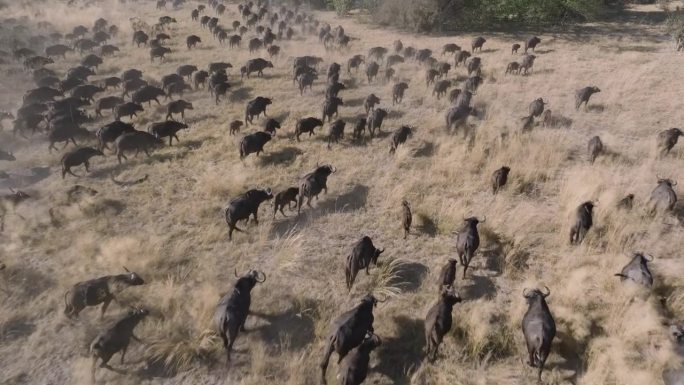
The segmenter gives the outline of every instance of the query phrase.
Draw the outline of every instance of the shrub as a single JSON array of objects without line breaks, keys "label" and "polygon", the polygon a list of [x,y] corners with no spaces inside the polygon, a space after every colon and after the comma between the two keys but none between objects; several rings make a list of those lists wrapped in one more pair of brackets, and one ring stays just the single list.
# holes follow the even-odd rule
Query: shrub
[{"label": "shrub", "polygon": [[605,5],[605,0],[495,0],[489,1],[461,0],[383,0],[374,13],[374,19],[381,24],[389,24],[421,32],[427,32],[476,28],[484,26],[515,24],[532,24],[556,23],[570,20],[583,20],[590,19],[597,15]]},{"label": "shrub", "polygon": [[338,15],[343,16],[347,14],[352,8],[354,4],[354,0],[328,0],[328,2],[329,6],[333,8],[336,12]]}]

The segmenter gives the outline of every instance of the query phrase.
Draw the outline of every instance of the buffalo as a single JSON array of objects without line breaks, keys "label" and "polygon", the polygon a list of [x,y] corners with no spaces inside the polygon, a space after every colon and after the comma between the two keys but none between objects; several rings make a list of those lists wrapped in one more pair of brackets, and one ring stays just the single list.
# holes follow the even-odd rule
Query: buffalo
[{"label": "buffalo", "polygon": [[240,158],[242,159],[252,153],[256,153],[257,157],[263,150],[263,146],[273,138],[274,134],[266,132],[262,131],[247,135],[241,140],[240,145]]},{"label": "buffalo", "polygon": [[104,332],[97,336],[90,346],[90,353],[93,358],[91,372],[92,382],[95,383],[95,370],[98,359],[102,361],[99,366],[112,370],[108,363],[112,356],[121,351],[121,364],[123,364],[126,352],[132,338],[140,343],[140,339],[135,336],[134,331],[135,327],[149,314],[148,310],[135,308],[131,310],[113,326]]},{"label": "buffalo", "polygon": [[386,118],[388,114],[386,110],[379,108],[373,110],[371,114],[368,115],[367,122],[367,127],[370,133],[371,140],[375,135],[375,130],[377,129],[379,134],[383,122],[385,118]]},{"label": "buffalo", "polygon": [[497,194],[506,184],[508,180],[508,175],[510,171],[510,167],[503,166],[495,171],[492,175],[491,181],[493,194]]},{"label": "buffalo", "polygon": [[343,100],[337,97],[330,97],[325,100],[323,105],[322,112],[322,120],[324,123],[327,117],[330,122],[333,116],[337,117],[338,113],[338,107],[344,105]]},{"label": "buffalo", "polygon": [[375,106],[375,105],[380,103],[380,100],[375,94],[371,93],[372,94],[368,95],[364,101],[364,106],[366,114],[368,115],[370,111],[374,110]]},{"label": "buffalo", "polygon": [[121,135],[128,132],[135,132],[134,126],[117,120],[102,127],[97,131],[96,136],[99,142],[99,150],[102,151],[106,148],[109,149],[107,144],[113,142]]},{"label": "buffalo", "polygon": [[551,292],[546,287],[546,294],[537,289],[529,291],[524,290],[523,294],[528,304],[528,309],[524,316],[522,323],[523,332],[525,339],[529,357],[527,364],[532,367],[538,368],[538,381],[541,382],[541,377],[546,360],[550,352],[552,343],[556,333],[556,326],[552,315],[545,300]]},{"label": "buffalo", "polygon": [[447,287],[440,293],[440,297],[436,304],[431,307],[426,315],[425,326],[426,348],[426,356],[430,361],[434,361],[437,357],[438,349],[444,337],[450,330],[452,326],[452,315],[453,307],[456,303],[460,303],[462,300],[456,291],[451,287]]},{"label": "buffalo", "polygon": [[107,308],[112,300],[118,303],[116,296],[124,289],[133,286],[143,285],[144,281],[138,274],[131,272],[124,267],[127,273],[123,274],[105,276],[90,280],[77,283],[70,289],[66,291],[64,295],[65,307],[64,314],[70,318],[77,318],[80,312],[85,308],[89,306],[96,306],[102,303],[101,314],[102,319]]},{"label": "buffalo", "polygon": [[259,283],[265,282],[266,276],[263,272],[259,272],[255,270],[251,270],[239,278],[235,269],[234,274],[238,279],[234,286],[233,290],[225,294],[220,300],[216,308],[214,315],[214,321],[215,327],[221,338],[226,352],[227,364],[229,364],[232,347],[237,337],[240,330],[244,330],[244,326],[251,304],[251,290]]},{"label": "buffalo", "polygon": [[681,129],[677,128],[670,128],[672,129],[665,130],[659,133],[657,137],[657,146],[662,155],[667,155],[676,144],[678,141],[679,136],[683,136],[684,134]]},{"label": "buffalo", "polygon": [[538,36],[534,36],[530,38],[525,42],[525,46],[524,49],[526,54],[528,50],[528,49],[532,49],[533,53],[534,52],[536,47],[540,42],[541,44],[541,40]]},{"label": "buffalo", "polygon": [[479,223],[485,223],[486,217],[481,220],[475,217],[464,218],[465,225],[457,234],[456,246],[457,252],[460,262],[463,267],[463,278],[467,277],[466,276],[467,269],[479,246],[480,242],[479,232],[477,227]]},{"label": "buffalo", "polygon": [[336,168],[329,164],[327,165],[319,166],[312,172],[304,176],[300,185],[300,193],[298,199],[298,216],[301,212],[301,208],[306,197],[306,203],[310,208],[311,206],[310,202],[313,197],[317,198],[321,191],[327,192],[327,179],[331,174],[336,172]]},{"label": "buffalo", "polygon": [[596,93],[601,92],[599,88],[595,86],[589,86],[576,91],[575,96],[575,106],[578,111],[581,106],[584,102],[586,109],[588,106],[588,102],[591,96]]},{"label": "buffalo", "polygon": [[397,103],[400,103],[403,99],[405,90],[409,88],[408,84],[405,82],[401,82],[397,83],[393,86],[392,91],[393,105]]},{"label": "buffalo", "polygon": [[116,153],[119,164],[121,164],[121,158],[128,160],[125,153],[135,151],[135,156],[137,156],[141,150],[149,157],[150,155],[149,150],[155,147],[162,146],[163,142],[155,136],[146,132],[137,130],[132,132],[127,132],[119,136],[115,141],[116,147]]},{"label": "buffalo", "polygon": [[266,107],[272,103],[271,99],[259,96],[252,100],[248,102],[245,112],[245,121],[247,125],[253,123],[253,116],[259,117],[263,113],[266,117]]},{"label": "buffalo", "polygon": [[83,164],[85,167],[86,172],[89,172],[89,161],[91,157],[98,156],[105,156],[100,150],[88,147],[82,147],[70,152],[65,154],[61,159],[62,171],[62,179],[68,173],[74,176],[78,176],[72,172],[70,168]]},{"label": "buffalo", "polygon": [[577,207],[575,215],[575,222],[571,228],[570,237],[570,244],[581,244],[586,235],[586,234],[593,225],[593,213],[594,203],[590,201],[586,201]]},{"label": "buffalo", "polygon": [[390,154],[394,154],[399,145],[404,143],[407,139],[413,135],[413,131],[411,127],[407,126],[402,126],[392,133],[390,140]]},{"label": "buffalo", "polygon": [[351,252],[347,258],[345,266],[345,273],[346,287],[350,290],[359,271],[365,269],[368,276],[371,263],[377,266],[378,257],[386,250],[384,249],[379,249],[375,247],[370,237],[364,236],[355,244]]},{"label": "buffalo", "polygon": [[672,187],[677,186],[677,182],[673,180],[657,177],[657,186],[652,192],[648,204],[650,213],[653,213],[657,211],[672,211],[674,208],[677,201],[677,195]]},{"label": "buffalo", "polygon": [[446,264],[442,268],[439,275],[438,280],[438,291],[441,293],[445,287],[446,288],[454,286],[454,282],[456,278],[457,260],[453,258],[449,258]]},{"label": "buffalo", "polygon": [[327,382],[325,377],[328,364],[333,352],[337,352],[339,358],[337,362],[341,362],[350,351],[362,344],[367,334],[374,331],[373,326],[374,318],[373,309],[380,301],[372,295],[366,295],[357,306],[337,317],[331,324],[331,328],[326,345],[323,359],[320,364],[321,372],[321,382],[325,385]]},{"label": "buffalo", "polygon": [[653,277],[646,263],[653,261],[653,256],[639,252],[634,252],[632,255],[632,260],[622,269],[620,273],[614,274],[624,280],[628,279],[636,283],[643,285],[647,287],[651,287],[653,283]]},{"label": "buffalo", "polygon": [[230,201],[224,211],[225,219],[229,229],[229,240],[232,240],[232,235],[233,231],[244,232],[236,226],[238,221],[248,219],[250,215],[253,215],[255,223],[258,224],[258,211],[260,204],[273,198],[272,190],[269,187],[264,189],[252,189]]},{"label": "buffalo", "polygon": [[604,146],[599,136],[594,136],[589,140],[588,145],[588,153],[590,162],[593,164],[598,156],[604,152]]},{"label": "buffalo", "polygon": [[160,122],[152,123],[149,128],[149,132],[159,139],[166,137],[170,138],[169,139],[169,146],[172,146],[172,140],[175,138],[179,143],[179,139],[177,135],[178,132],[183,129],[187,129],[189,126],[185,123],[173,121],[164,121]]},{"label": "buffalo", "polygon": [[363,383],[367,375],[371,351],[375,349],[381,345],[381,340],[376,334],[368,333],[361,344],[349,352],[340,363],[339,372],[339,376],[341,379],[341,385],[359,385]]},{"label": "buffalo", "polygon": [[179,99],[179,100],[171,102],[167,106],[167,111],[166,120],[173,119],[173,114],[181,114],[181,119],[185,119],[184,114],[185,110],[194,110],[193,105],[185,100]]},{"label": "buffalo", "polygon": [[295,203],[295,208],[297,203],[297,197],[299,193],[299,188],[295,187],[291,187],[287,189],[276,194],[274,200],[274,214],[273,216],[274,220],[278,210],[285,217],[287,217],[283,211],[283,208],[287,205],[290,210],[292,210],[291,203]]}]

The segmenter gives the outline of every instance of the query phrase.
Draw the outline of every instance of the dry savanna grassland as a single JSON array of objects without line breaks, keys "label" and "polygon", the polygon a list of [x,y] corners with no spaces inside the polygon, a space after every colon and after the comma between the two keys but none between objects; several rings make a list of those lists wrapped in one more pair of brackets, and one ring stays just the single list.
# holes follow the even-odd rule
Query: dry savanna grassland
[{"label": "dry savanna grassland", "polygon": [[[411,60],[397,65],[393,82],[383,82],[384,64],[377,80],[369,85],[362,72],[346,74],[346,59],[401,38],[405,46],[432,49],[437,60],[453,61],[440,55],[442,44],[453,42],[469,48],[473,35],[421,36],[380,28],[325,12],[312,12],[316,19],[343,28],[354,39],[346,51],[326,51],[314,35],[303,35],[297,26],[294,39],[276,41],[283,51],[261,78],[240,79],[238,68],[251,58],[268,56],[263,49],[251,55],[245,46],[255,30],[247,31],[240,49],[221,45],[189,15],[199,2],[157,11],[154,2],[95,1],[87,5],[58,2],[10,5],[1,16],[28,28],[14,28],[3,22],[4,50],[11,51],[9,34],[37,34],[39,21],[49,21],[61,34],[102,17],[121,28],[113,42],[122,51],[104,60],[93,81],[137,67],[152,84],[185,63],[206,69],[210,62],[230,61],[228,96],[217,105],[206,90],[192,90],[182,97],[195,105],[185,116],[190,128],[179,133],[180,142],[119,164],[111,151],[92,160],[90,174],[76,167],[77,177],[60,175],[60,159],[66,150],[48,152],[47,136],[14,137],[8,120],[0,134],[0,148],[14,151],[16,162],[0,162],[0,187],[21,189],[32,197],[16,206],[5,204],[0,246],[0,338],[0,384],[90,384],[89,347],[92,339],[132,306],[145,306],[151,313],[135,330],[142,343],[132,342],[122,366],[117,355],[110,361],[115,371],[98,369],[96,381],[109,384],[316,384],[330,321],[371,292],[388,299],[375,308],[375,331],[384,343],[372,353],[367,383],[433,385],[535,384],[537,371],[528,366],[521,322],[527,308],[522,289],[549,286],[548,303],[558,329],[542,380],[547,384],[618,385],[661,384],[663,370],[677,367],[681,360],[670,337],[669,325],[684,319],[683,206],[678,203],[672,211],[651,216],[645,209],[658,176],[684,181],[684,149],[677,145],[667,157],[656,154],[656,134],[684,121],[682,59],[661,25],[642,22],[646,15],[662,12],[655,5],[628,9],[633,17],[540,33],[534,68],[528,76],[504,75],[507,62],[520,59],[509,51],[512,43],[524,41],[531,33],[480,33],[488,39],[481,53],[484,82],[472,100],[477,113],[468,120],[469,134],[446,132],[444,120],[449,98],[436,99],[424,81],[425,68]],[[487,217],[480,227],[481,245],[464,280],[459,267],[455,286],[464,301],[453,308],[454,326],[445,338],[436,363],[424,362],[424,321],[427,310],[437,299],[436,275],[448,259],[456,257],[456,236],[466,216]],[[261,205],[259,225],[251,222],[229,242],[223,209],[231,199],[256,186],[279,191],[298,184],[301,177],[327,162],[338,169],[328,180],[328,190],[298,217],[291,210],[273,219],[270,201]],[[226,368],[223,347],[213,329],[212,316],[220,296],[233,288],[235,268],[240,274],[252,268],[266,272],[267,280],[252,291],[252,313],[236,343],[231,365]],[[74,321],[64,316],[64,292],[77,282],[123,271],[124,266],[140,275],[147,283],[122,292],[101,321],[98,308],[89,307]],[[325,93],[325,68],[332,62],[343,64],[340,118],[347,121],[346,138],[327,148],[327,126],[297,143],[293,135],[297,119],[320,115]],[[262,128],[264,116],[235,136],[229,135],[228,122],[244,118],[245,103],[258,95],[274,99],[267,112],[283,125],[261,156],[238,157],[240,137]],[[131,45],[131,16],[152,25],[165,14],[178,20],[165,31],[171,36],[167,61],[150,63],[149,48]],[[351,292],[344,284],[344,262],[355,242],[365,234],[386,250],[368,275],[360,273]],[[380,136],[359,145],[351,140],[351,130],[369,93],[375,93],[389,112]],[[2,65],[0,107],[15,112],[25,91],[36,86],[20,64],[9,58]],[[650,289],[615,277],[634,251],[650,253],[654,284]],[[319,78],[302,97],[292,81],[292,59],[303,54],[323,57]],[[541,96],[553,113],[568,119],[569,125],[519,130],[530,103]],[[572,247],[567,240],[578,204],[595,200],[594,225],[581,245]],[[165,118],[164,100],[130,120],[140,131]],[[403,125],[413,126],[415,134],[390,155],[389,133]],[[574,110],[574,91],[593,84],[601,89],[584,109]],[[511,168],[508,184],[496,196],[491,192],[490,174],[504,165]],[[83,57],[72,52],[46,66],[62,76]],[[411,203],[415,224],[405,241],[400,220],[402,199]],[[588,160],[587,141],[598,134],[607,149],[592,165]],[[409,86],[403,102],[392,106],[392,83],[405,80]],[[66,191],[77,184],[97,190],[98,195],[67,199]],[[228,3],[219,23],[229,28],[233,20],[240,20],[236,3]],[[635,194],[633,210],[617,210],[616,203],[628,193]],[[91,132],[114,119],[108,111],[86,126]],[[459,88],[467,74],[461,65],[447,75]],[[184,38],[195,33],[203,39],[196,49],[187,50]],[[333,354],[327,382],[336,384],[337,360]],[[125,186],[112,181],[132,181],[148,175],[146,182]],[[96,146],[94,138],[78,144]]]}]

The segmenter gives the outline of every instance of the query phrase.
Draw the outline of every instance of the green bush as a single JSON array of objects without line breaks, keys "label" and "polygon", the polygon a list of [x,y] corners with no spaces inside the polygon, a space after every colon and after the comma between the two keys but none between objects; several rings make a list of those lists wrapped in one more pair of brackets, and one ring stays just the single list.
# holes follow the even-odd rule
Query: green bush
[{"label": "green bush", "polygon": [[343,16],[347,14],[351,10],[354,5],[354,0],[328,0],[328,2],[329,6],[333,8],[336,12],[338,15]]},{"label": "green bush", "polygon": [[497,25],[536,25],[562,22],[572,20],[584,20],[594,18],[605,6],[605,0],[490,0],[486,1],[474,0],[382,0],[374,13],[374,20],[381,24],[392,25],[420,32],[427,32],[453,30],[459,30]]}]

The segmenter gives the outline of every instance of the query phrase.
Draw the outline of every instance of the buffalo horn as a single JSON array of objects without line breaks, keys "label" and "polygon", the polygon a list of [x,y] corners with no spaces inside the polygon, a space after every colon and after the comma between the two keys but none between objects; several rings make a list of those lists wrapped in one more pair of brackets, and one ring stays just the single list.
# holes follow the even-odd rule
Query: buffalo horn
[{"label": "buffalo horn", "polygon": [[[265,282],[266,278],[266,276],[264,272],[258,272],[257,273],[257,279],[256,277],[257,282],[261,283]],[[258,274],[260,273],[263,277],[263,279],[259,280],[258,278]]]},{"label": "buffalo horn", "polygon": [[550,295],[550,289],[546,286],[543,287],[546,289],[546,293],[544,293],[546,294],[542,293],[545,298]]}]

